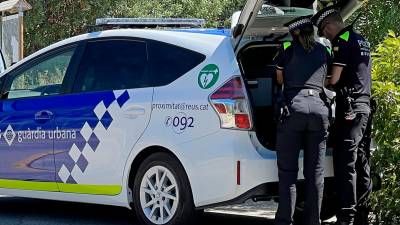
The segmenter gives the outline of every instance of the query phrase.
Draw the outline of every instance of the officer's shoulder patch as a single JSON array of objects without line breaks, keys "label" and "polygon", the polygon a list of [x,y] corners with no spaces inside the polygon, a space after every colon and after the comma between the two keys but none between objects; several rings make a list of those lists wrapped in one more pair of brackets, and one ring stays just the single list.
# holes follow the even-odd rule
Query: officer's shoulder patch
[{"label": "officer's shoulder patch", "polygon": [[284,42],[283,45],[284,50],[285,50],[291,46],[293,44],[290,42]]},{"label": "officer's shoulder patch", "polygon": [[350,33],[351,32],[347,31],[339,37],[341,38],[341,39],[347,42],[348,42],[350,37]]}]

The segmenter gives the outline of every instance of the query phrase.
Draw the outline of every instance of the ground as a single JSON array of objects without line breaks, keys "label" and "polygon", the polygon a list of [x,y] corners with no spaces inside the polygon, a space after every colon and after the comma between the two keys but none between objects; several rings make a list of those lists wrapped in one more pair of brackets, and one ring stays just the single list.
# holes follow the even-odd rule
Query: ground
[{"label": "ground", "polygon": [[[64,202],[41,200],[10,197],[2,196],[0,199],[0,225],[80,225],[139,225],[138,221],[135,217],[128,209],[117,207],[86,204]],[[273,220],[277,205],[275,202],[264,202],[254,203],[250,202],[244,204],[226,207],[220,207],[208,210],[204,214],[197,222],[198,225],[273,225]]]}]

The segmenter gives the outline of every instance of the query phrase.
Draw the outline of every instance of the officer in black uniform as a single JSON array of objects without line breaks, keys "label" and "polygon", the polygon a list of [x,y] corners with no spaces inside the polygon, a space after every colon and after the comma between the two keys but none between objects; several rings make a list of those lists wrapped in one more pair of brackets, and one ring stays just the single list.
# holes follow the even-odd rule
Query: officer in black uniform
[{"label": "officer in black uniform", "polygon": [[304,219],[304,224],[311,225],[321,225],[320,214],[323,195],[324,177],[324,169],[323,165],[326,149],[327,131],[329,124],[329,109],[321,98],[327,73],[327,65],[330,54],[327,48],[315,41],[314,30],[310,17],[300,17],[287,24],[294,42],[286,42],[277,58],[277,81],[284,86],[283,94],[284,94],[287,112],[283,114],[278,125],[277,144],[277,152],[279,175],[279,205],[275,221],[276,225],[292,225],[296,201],[296,186],[298,171],[298,162],[300,150],[304,149],[305,204]]},{"label": "officer in black uniform", "polygon": [[336,121],[333,131],[335,133],[334,160],[335,174],[339,199],[339,204],[340,210],[338,216],[338,224],[344,225],[351,224],[363,225],[368,223],[368,201],[372,186],[370,174],[369,153],[370,129],[367,129],[370,120],[371,70],[370,44],[359,34],[354,32],[352,26],[345,27],[343,20],[335,6],[324,8],[311,19],[318,28],[320,35],[328,38],[331,42],[334,56],[333,59],[331,75],[329,82],[334,88],[337,93]]}]

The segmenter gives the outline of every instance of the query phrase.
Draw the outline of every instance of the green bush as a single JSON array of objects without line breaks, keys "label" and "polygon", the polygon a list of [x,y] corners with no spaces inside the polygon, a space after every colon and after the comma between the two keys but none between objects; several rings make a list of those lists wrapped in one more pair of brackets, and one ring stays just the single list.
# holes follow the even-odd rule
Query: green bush
[{"label": "green bush", "polygon": [[377,112],[374,119],[374,138],[378,147],[376,151],[373,155],[373,168],[375,172],[383,175],[382,189],[374,193],[372,197],[372,205],[375,217],[375,224],[396,225],[400,224],[400,37],[397,37],[394,32],[390,32],[388,37],[377,47],[376,52],[373,56],[374,61],[373,70],[373,95],[378,104]]},{"label": "green bush", "polygon": [[[364,36],[368,37],[369,42],[375,47],[384,40],[388,30],[392,30],[399,35],[400,31],[400,17],[398,16],[400,12],[400,0],[368,0],[360,10],[359,13],[361,13],[361,18],[357,21],[356,25],[356,29],[360,31]],[[358,13],[356,13],[350,21],[353,21]]]}]

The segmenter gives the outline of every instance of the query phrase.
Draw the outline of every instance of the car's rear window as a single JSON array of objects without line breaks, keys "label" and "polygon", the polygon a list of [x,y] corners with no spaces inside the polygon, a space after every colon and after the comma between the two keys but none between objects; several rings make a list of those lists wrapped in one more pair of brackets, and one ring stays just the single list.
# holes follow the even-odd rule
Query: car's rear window
[{"label": "car's rear window", "polygon": [[297,17],[314,14],[312,13],[315,12],[311,9],[295,7],[280,7],[269,5],[263,5],[261,9],[258,14],[258,17],[265,17],[280,16]]},{"label": "car's rear window", "polygon": [[173,45],[161,42],[155,41],[149,41],[149,62],[150,64],[149,69],[149,73],[152,78],[153,86],[163,86],[168,85],[188,72],[205,60],[206,57],[202,54],[188,49]]}]

